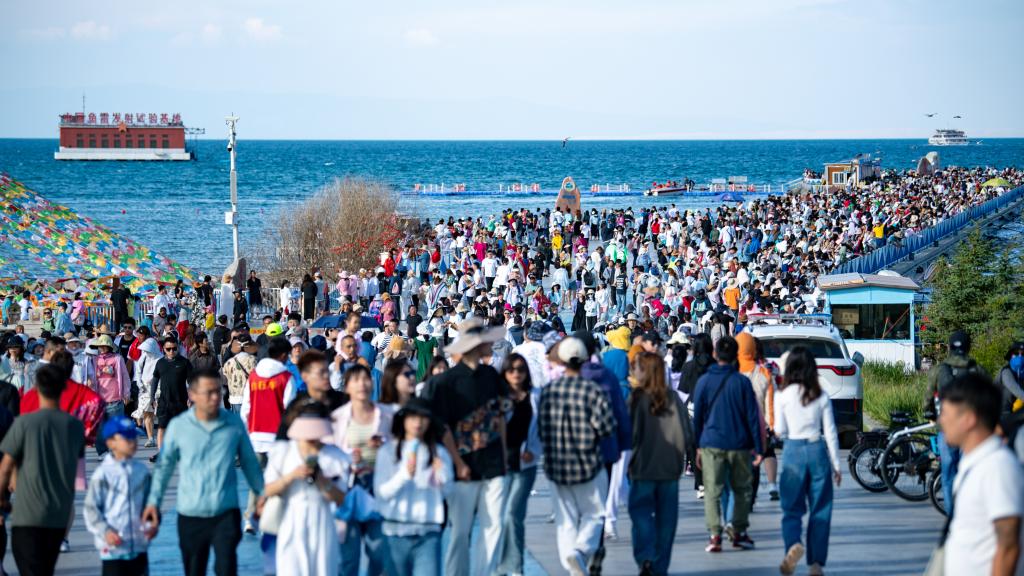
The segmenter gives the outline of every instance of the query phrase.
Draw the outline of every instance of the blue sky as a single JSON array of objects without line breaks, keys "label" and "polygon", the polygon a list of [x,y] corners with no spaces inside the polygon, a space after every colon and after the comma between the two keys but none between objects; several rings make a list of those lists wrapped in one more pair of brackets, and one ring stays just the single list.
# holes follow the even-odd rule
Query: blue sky
[{"label": "blue sky", "polygon": [[0,40],[0,137],[55,137],[57,114],[80,109],[83,91],[88,111],[181,112],[187,124],[207,128],[207,137],[222,137],[224,115],[238,114],[240,138],[331,139],[549,139],[562,137],[628,139],[925,137],[938,127],[961,127],[972,137],[1024,136],[1024,61],[1018,38],[1024,26],[1024,3],[1020,0],[705,0],[577,0],[433,0],[384,2],[224,0],[159,2],[5,0],[0,6],[5,32]]}]

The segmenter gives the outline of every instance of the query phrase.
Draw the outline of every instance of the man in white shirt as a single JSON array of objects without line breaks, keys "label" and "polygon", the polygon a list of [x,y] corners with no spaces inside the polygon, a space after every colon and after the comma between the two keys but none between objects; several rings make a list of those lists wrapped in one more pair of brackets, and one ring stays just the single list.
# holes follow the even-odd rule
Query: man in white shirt
[{"label": "man in white shirt", "polygon": [[486,283],[487,290],[489,290],[493,287],[496,274],[497,273],[498,263],[493,252],[489,251],[484,259],[482,260],[481,265]]},{"label": "man in white shirt", "polygon": [[943,391],[939,422],[948,444],[961,448],[963,454],[953,486],[954,504],[945,545],[945,574],[1010,576],[1024,574],[1024,567],[1019,560],[1021,547],[1021,518],[1024,513],[1024,473],[1018,460],[995,433],[1001,411],[1002,393],[985,375],[969,374],[946,385]]}]

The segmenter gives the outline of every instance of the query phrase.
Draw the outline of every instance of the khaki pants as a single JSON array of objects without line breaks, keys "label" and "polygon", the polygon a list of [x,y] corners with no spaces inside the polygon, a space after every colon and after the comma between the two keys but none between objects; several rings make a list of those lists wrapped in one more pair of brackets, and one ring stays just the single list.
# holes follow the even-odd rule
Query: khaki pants
[{"label": "khaki pants", "polygon": [[735,501],[732,523],[736,533],[745,532],[750,524],[748,519],[752,495],[752,463],[750,450],[724,450],[710,447],[701,449],[701,461],[705,492],[704,500],[706,525],[710,534],[719,536],[722,532],[720,502],[723,489],[727,481],[732,489]]}]

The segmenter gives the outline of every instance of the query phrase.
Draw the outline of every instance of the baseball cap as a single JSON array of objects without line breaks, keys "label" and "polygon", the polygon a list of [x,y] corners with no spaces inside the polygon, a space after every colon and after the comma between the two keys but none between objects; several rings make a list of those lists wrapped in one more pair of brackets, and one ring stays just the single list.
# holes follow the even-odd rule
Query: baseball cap
[{"label": "baseball cap", "polygon": [[137,438],[138,432],[134,421],[129,418],[123,416],[119,416],[110,419],[105,423],[102,430],[102,434],[104,438],[110,438],[116,435],[120,435],[128,440],[133,440]]},{"label": "baseball cap", "polygon": [[559,345],[557,353],[559,359],[568,364],[572,363],[581,364],[587,361],[589,357],[586,346],[583,341],[575,337],[569,337],[562,340]]},{"label": "baseball cap", "polygon": [[273,337],[280,336],[284,331],[280,324],[275,322],[268,325],[265,330],[265,334],[269,337]]},{"label": "baseball cap", "polygon": [[646,332],[641,336],[642,340],[657,343],[661,342],[662,338],[655,330],[651,330]]},{"label": "baseball cap", "polygon": [[971,343],[970,334],[962,330],[957,330],[950,335],[949,342],[949,349],[964,353],[970,349]]}]

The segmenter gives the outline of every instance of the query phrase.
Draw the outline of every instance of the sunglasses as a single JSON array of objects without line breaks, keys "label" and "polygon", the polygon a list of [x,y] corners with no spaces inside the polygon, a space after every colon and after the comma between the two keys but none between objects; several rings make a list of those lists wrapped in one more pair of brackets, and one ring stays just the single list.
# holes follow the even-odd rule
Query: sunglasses
[{"label": "sunglasses", "polygon": [[524,365],[518,365],[516,366],[512,366],[506,369],[507,373],[508,372],[528,373],[528,367]]},{"label": "sunglasses", "polygon": [[403,375],[409,378],[415,378],[416,372],[411,370],[402,373],[402,375]]},{"label": "sunglasses", "polygon": [[165,347],[163,350],[169,352],[176,351],[179,349],[176,347]]}]

